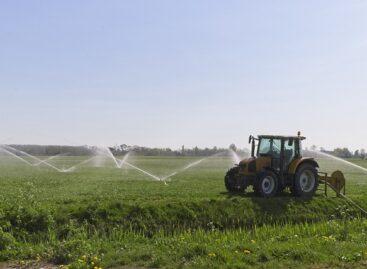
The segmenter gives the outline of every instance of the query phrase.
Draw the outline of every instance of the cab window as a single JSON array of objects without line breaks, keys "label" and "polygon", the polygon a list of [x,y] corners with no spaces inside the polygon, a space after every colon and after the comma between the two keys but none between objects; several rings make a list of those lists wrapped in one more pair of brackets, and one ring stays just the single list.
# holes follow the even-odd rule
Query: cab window
[{"label": "cab window", "polygon": [[285,164],[288,165],[292,160],[295,157],[296,153],[296,148],[295,146],[296,144],[294,139],[286,139],[284,145],[284,152]]},{"label": "cab window", "polygon": [[261,139],[260,140],[259,145],[258,156],[267,155],[271,153],[271,139],[263,138]]},{"label": "cab window", "polygon": [[272,154],[274,158],[280,158],[281,148],[281,140],[279,139],[273,139],[272,148]]},{"label": "cab window", "polygon": [[274,158],[280,158],[281,146],[281,141],[280,139],[262,138],[259,142],[258,156],[271,156]]}]

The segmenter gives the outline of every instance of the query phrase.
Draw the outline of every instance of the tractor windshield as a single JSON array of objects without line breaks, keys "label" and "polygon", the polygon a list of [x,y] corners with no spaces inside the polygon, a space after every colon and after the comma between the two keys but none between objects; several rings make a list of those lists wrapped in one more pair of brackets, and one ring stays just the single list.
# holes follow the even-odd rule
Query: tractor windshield
[{"label": "tractor windshield", "polygon": [[280,156],[281,146],[281,144],[280,139],[265,138],[261,138],[259,142],[258,151],[258,157],[261,156],[270,156],[268,155],[275,157],[275,158]]},{"label": "tractor windshield", "polygon": [[262,138],[261,140],[260,138],[258,149],[258,156],[261,156],[271,154],[271,139],[266,138]]}]

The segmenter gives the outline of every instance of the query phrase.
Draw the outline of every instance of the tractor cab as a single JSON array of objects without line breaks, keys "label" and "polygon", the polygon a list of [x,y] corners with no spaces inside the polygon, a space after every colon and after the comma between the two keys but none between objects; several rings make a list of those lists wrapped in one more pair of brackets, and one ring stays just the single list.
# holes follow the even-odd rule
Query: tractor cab
[{"label": "tractor cab", "polygon": [[288,170],[288,168],[293,161],[301,158],[301,141],[305,139],[305,137],[297,136],[281,136],[261,135],[256,138],[252,136],[249,137],[249,141],[252,145],[252,154],[251,158],[266,158],[270,159],[270,167],[278,173],[283,176]]},{"label": "tractor cab", "polygon": [[312,158],[303,158],[301,152],[301,141],[305,139],[299,132],[297,136],[281,136],[269,135],[249,136],[249,142],[251,145],[251,157],[243,160],[239,164],[228,171],[225,177],[225,184],[228,191],[244,191],[248,186],[252,185],[255,193],[265,197],[273,196],[288,187],[295,196],[312,196],[315,192],[318,186],[318,163]]}]

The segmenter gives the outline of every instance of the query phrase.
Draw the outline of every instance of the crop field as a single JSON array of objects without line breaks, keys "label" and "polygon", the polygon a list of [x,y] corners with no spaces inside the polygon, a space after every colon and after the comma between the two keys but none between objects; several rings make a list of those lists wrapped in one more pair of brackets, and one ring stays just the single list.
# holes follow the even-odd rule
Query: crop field
[{"label": "crop field", "polygon": [[[0,260],[24,268],[37,268],[43,265],[67,268],[207,268],[279,268],[290,267],[305,268],[366,267],[367,263],[367,220],[361,211],[330,191],[326,198],[321,187],[313,199],[306,200],[292,197],[289,192],[270,199],[253,196],[251,188],[242,194],[229,194],[224,187],[223,177],[229,167],[233,165],[232,159],[225,157],[213,157],[203,160],[191,157],[153,157],[131,156],[128,161],[135,167],[124,165],[117,169],[111,160],[107,159],[97,165],[78,165],[73,171],[61,173],[43,164],[33,166],[9,156],[0,156]],[[339,161],[320,158],[320,171],[330,172],[339,169],[345,173],[347,184],[347,196],[363,207],[367,209],[367,173]],[[73,157],[61,156],[48,162],[61,169],[67,169],[86,160],[87,157]],[[177,172],[165,182],[156,180],[140,170],[161,178]],[[367,167],[367,160],[350,160],[363,167]],[[197,162],[199,163],[183,172],[182,168]]]}]

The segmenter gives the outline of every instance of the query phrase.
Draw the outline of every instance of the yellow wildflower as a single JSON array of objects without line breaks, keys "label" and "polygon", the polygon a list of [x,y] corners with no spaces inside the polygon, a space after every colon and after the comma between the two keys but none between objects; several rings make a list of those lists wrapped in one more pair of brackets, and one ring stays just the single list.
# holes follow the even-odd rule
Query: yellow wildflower
[{"label": "yellow wildflower", "polygon": [[251,251],[246,249],[242,252],[244,252],[244,254],[251,254]]},{"label": "yellow wildflower", "polygon": [[209,253],[208,256],[211,257],[216,257],[216,254],[214,253]]},{"label": "yellow wildflower", "polygon": [[252,239],[251,242],[252,243],[256,243],[256,241]]}]

